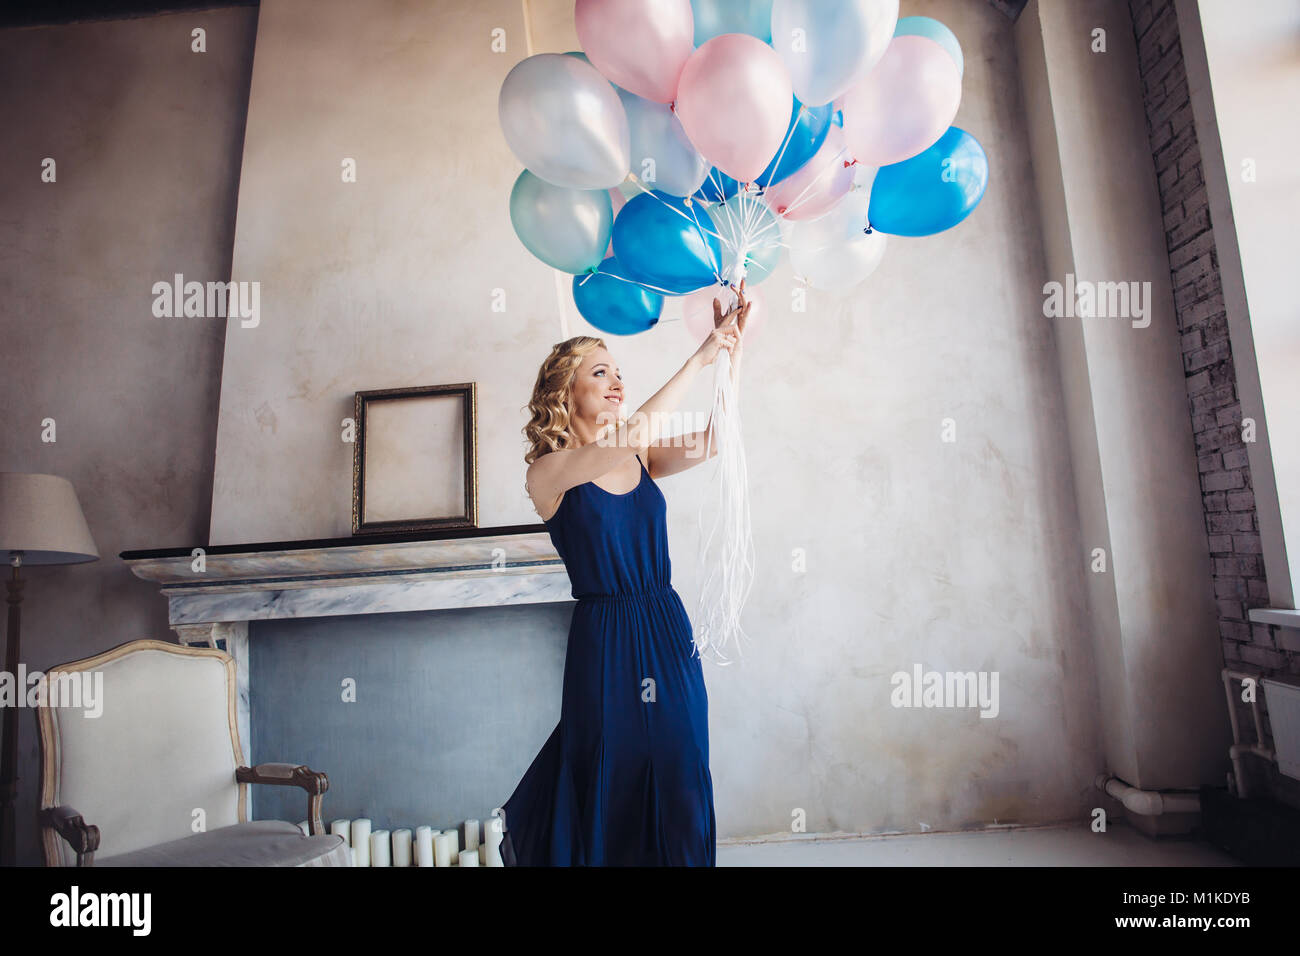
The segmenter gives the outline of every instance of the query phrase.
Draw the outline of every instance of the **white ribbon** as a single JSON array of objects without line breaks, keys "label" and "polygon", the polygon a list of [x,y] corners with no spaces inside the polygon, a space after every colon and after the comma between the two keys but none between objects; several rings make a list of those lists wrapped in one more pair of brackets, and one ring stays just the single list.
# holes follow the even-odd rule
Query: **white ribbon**
[{"label": "white ribbon", "polygon": [[[713,362],[715,370],[713,409],[706,444],[706,456],[716,443],[718,464],[715,470],[716,503],[708,536],[701,535],[699,558],[704,580],[696,613],[694,642],[697,653],[721,665],[729,664],[739,657],[748,638],[740,624],[740,616],[753,582],[755,561],[752,541],[746,463],[742,438],[740,411],[732,380],[730,351],[721,348]],[[703,532],[703,500],[698,523]]]}]

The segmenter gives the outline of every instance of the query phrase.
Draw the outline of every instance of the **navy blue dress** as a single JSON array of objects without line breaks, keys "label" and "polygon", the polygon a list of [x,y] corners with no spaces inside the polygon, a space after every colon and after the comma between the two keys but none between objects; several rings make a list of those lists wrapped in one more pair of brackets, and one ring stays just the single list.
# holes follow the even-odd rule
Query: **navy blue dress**
[{"label": "navy blue dress", "polygon": [[567,490],[556,513],[544,522],[568,571],[575,603],[568,637],[560,720],[505,804],[503,858],[507,866],[598,866],[715,865],[715,822],[708,745],[708,703],[701,663],[694,651],[691,624],[679,595],[671,586],[665,498],[641,462],[641,479],[635,490],[619,496],[589,482]]}]

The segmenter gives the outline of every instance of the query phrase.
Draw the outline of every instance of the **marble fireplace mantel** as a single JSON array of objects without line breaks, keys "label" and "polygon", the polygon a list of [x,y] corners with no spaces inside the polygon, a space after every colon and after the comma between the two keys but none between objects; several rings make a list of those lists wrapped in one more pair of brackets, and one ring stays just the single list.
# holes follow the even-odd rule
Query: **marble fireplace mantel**
[{"label": "marble fireplace mantel", "polygon": [[571,601],[571,587],[566,570],[543,524],[286,542],[122,552],[121,557],[139,578],[157,583],[168,601],[169,623],[182,643],[215,646],[220,639],[236,662],[238,685],[237,723],[246,761],[250,759],[248,675],[248,621],[253,621]]}]

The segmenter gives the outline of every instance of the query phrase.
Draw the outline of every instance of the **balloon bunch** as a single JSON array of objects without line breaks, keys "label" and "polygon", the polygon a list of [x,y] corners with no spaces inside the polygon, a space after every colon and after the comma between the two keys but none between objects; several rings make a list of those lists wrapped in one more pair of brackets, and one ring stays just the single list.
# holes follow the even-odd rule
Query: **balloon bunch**
[{"label": "balloon bunch", "polygon": [[573,276],[574,301],[587,322],[610,334],[634,334],[657,324],[667,296],[697,295],[688,314],[745,277],[753,299],[787,248],[795,274],[812,287],[844,292],[874,272],[884,253],[885,235],[926,236],[951,228],[969,216],[982,197],[988,180],[988,160],[975,137],[951,124],[960,104],[963,57],[957,38],[942,24],[928,17],[899,17],[896,0],[575,0],[575,27],[585,53],[537,54],[518,63],[502,83],[498,113],[506,141],[524,166],[510,197],[511,220],[522,243],[540,260]]}]

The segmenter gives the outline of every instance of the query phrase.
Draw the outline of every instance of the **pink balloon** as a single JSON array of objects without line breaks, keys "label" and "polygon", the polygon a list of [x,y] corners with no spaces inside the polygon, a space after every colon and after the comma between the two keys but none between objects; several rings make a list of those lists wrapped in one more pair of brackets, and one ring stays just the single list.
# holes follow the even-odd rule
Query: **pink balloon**
[{"label": "pink balloon", "polygon": [[788,220],[814,219],[829,211],[853,186],[855,169],[844,164],[853,162],[845,143],[843,130],[832,122],[823,144],[810,160],[788,177],[764,191],[764,199],[774,212]]},{"label": "pink balloon", "polygon": [[674,110],[696,149],[721,171],[741,183],[754,181],[778,152],[788,129],[793,91],[788,70],[778,54],[769,45],[750,35],[733,33],[716,36],[695,50],[682,70]]},{"label": "pink balloon", "polygon": [[[682,297],[682,308],[684,324],[691,340],[698,346],[713,329],[713,301],[715,297],[719,299],[724,313],[735,303],[735,295],[718,284],[697,290]],[[743,334],[746,346],[750,343],[764,324],[766,309],[762,295],[757,287],[751,288],[747,286],[745,291],[747,303],[753,303],[747,317]]]},{"label": "pink balloon", "polygon": [[694,22],[690,0],[655,0],[654,4],[640,0],[577,0],[574,13],[576,31],[582,47],[592,65],[611,82],[634,94],[657,102],[668,103],[675,98],[680,72],[694,49]]},{"label": "pink balloon", "polygon": [[943,47],[927,37],[904,35],[892,39],[882,59],[866,77],[845,94],[843,109],[844,136],[854,158],[867,165],[884,166],[911,158],[934,144],[947,130],[955,117],[961,99],[961,75],[956,63]]}]

